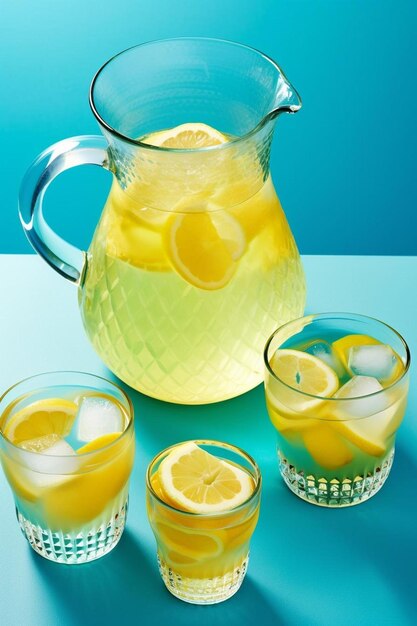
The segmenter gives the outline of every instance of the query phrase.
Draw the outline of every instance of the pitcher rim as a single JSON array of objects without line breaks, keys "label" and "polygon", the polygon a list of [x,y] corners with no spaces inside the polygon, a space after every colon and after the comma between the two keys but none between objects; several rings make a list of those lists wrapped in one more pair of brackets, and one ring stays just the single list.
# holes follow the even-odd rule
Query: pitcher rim
[{"label": "pitcher rim", "polygon": [[100,125],[117,138],[132,145],[149,150],[170,153],[200,153],[220,150],[244,141],[256,134],[278,115],[282,107],[277,107],[272,109],[266,114],[261,119],[256,126],[244,134],[228,141],[222,144],[198,148],[176,148],[160,146],[145,143],[122,133],[109,124],[99,113],[94,100],[94,91],[96,83],[105,68],[113,61],[117,58],[134,49],[156,44],[178,41],[201,41],[226,44],[246,49],[256,53],[272,64],[282,78],[291,88],[295,94],[300,104],[292,110],[291,105],[288,112],[294,112],[301,108],[301,99],[297,91],[289,81],[279,65],[268,55],[254,47],[227,39],[211,37],[199,37],[187,36],[185,37],[175,37],[151,40],[131,46],[115,54],[102,64],[95,74],[91,82],[89,92],[89,104],[94,116]]}]

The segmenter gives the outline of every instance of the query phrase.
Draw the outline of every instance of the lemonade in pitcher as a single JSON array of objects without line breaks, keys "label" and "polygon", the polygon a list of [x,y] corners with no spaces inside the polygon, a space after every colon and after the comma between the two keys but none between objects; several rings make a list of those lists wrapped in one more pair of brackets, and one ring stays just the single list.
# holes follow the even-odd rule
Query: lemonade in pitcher
[{"label": "lemonade in pitcher", "polygon": [[[123,190],[115,179],[90,251],[91,267],[87,272],[82,294],[82,307],[85,326],[95,346],[111,369],[127,383],[152,396],[175,402],[200,403],[232,397],[258,384],[261,370],[260,347],[277,323],[297,316],[303,311],[305,295],[302,270],[297,249],[269,175],[258,189],[253,190],[253,177],[261,167],[254,149],[252,154],[245,153],[245,164],[238,151],[224,154],[204,165],[197,189],[190,192],[185,163],[183,178],[179,177],[178,167],[173,173],[171,189],[166,189],[166,168],[163,183],[159,184],[159,163],[136,163],[137,175],[146,168],[147,185],[134,181]],[[145,137],[144,143],[186,150],[219,145],[231,139],[204,124],[187,124]],[[214,184],[218,168],[222,169],[222,185]],[[155,206],[164,205],[162,210],[149,204],[149,185]],[[243,166],[250,170],[246,179],[241,176]]]},{"label": "lemonade in pitcher", "polygon": [[[269,334],[280,324],[302,315],[305,302],[305,282],[299,252],[270,177],[270,156],[276,121],[285,113],[294,114],[301,109],[301,98],[275,62],[255,49],[233,42],[194,37],[151,42],[122,51],[101,67],[91,83],[90,104],[104,136],[80,136],[59,142],[43,152],[26,173],[20,192],[20,214],[26,235],[38,253],[63,276],[77,285],[80,309],[86,333],[103,362],[128,385],[152,397],[176,403],[199,404],[220,401],[242,394],[263,381],[262,349]],[[45,188],[59,173],[73,166],[95,164],[113,173],[113,184],[88,251],[81,251],[58,236],[47,223],[41,206]],[[281,156],[296,161],[295,149]]]}]

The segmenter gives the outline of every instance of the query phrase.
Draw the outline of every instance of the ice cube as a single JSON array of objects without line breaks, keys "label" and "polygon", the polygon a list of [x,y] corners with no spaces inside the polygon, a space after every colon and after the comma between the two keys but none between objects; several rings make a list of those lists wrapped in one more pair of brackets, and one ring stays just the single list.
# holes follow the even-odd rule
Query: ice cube
[{"label": "ice cube", "polygon": [[90,442],[97,438],[107,434],[123,431],[123,419],[122,412],[115,403],[103,397],[91,396],[82,399],[79,410],[72,428],[72,436],[75,436],[78,442]]},{"label": "ice cube", "polygon": [[[42,488],[51,487],[67,481],[78,469],[78,464],[76,459],[77,453],[63,438],[48,447],[43,449],[38,454],[35,450],[32,454],[25,456],[23,460],[26,467],[31,468],[27,473],[27,478],[29,482],[37,487]],[[39,437],[38,448],[45,443],[43,437]],[[36,447],[36,440],[31,440],[31,448]]]},{"label": "ice cube", "polygon": [[63,439],[61,439],[43,451],[43,454],[49,456],[71,456],[76,454],[76,451]]},{"label": "ice cube", "polygon": [[399,366],[399,359],[395,353],[389,345],[378,344],[376,345],[369,345],[355,346],[350,349],[348,355],[348,366],[351,372],[355,375],[370,377],[385,381],[395,378],[396,371]]},{"label": "ice cube", "polygon": [[321,360],[332,368],[341,380],[346,374],[346,370],[331,344],[324,340],[319,339],[311,343],[304,348],[304,351],[312,355]]},{"label": "ice cube", "polygon": [[[386,409],[389,404],[389,399],[386,393],[371,395],[384,389],[375,377],[365,376],[354,376],[336,392],[333,397],[347,400],[339,405],[339,417],[343,417],[346,419],[357,417],[365,417],[373,415]],[[350,397],[353,400],[349,401]]]},{"label": "ice cube", "polygon": [[381,456],[387,452],[388,438],[399,426],[405,410],[405,398],[396,398],[391,390],[384,390],[376,378],[364,376],[355,376],[339,390],[334,397],[341,398],[340,402],[335,403],[334,414],[340,421],[333,422],[333,427],[356,446],[368,454],[375,456]]},{"label": "ice cube", "polygon": [[345,398],[356,398],[370,395],[383,389],[383,387],[375,377],[358,375],[353,377],[337,391],[334,397]]}]

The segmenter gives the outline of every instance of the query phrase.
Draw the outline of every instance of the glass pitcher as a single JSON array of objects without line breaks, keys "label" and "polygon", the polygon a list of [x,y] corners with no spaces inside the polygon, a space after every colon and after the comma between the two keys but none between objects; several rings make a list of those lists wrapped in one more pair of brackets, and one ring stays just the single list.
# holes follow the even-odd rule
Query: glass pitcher
[{"label": "glass pitcher", "polygon": [[[86,332],[98,354],[112,371],[128,385],[152,397],[176,403],[197,404],[214,402],[237,396],[260,383],[263,376],[262,352],[266,339],[278,325],[303,314],[305,302],[305,282],[299,254],[269,174],[269,157],[275,122],[281,112],[295,113],[301,106],[300,98],[274,61],[254,49],[231,42],[200,38],[186,38],[147,43],[124,51],[103,65],[91,82],[90,103],[104,136],[79,136],[59,142],[42,153],[26,173],[20,193],[20,213],[23,226],[33,247],[54,269],[78,286],[79,304]],[[82,252],[59,237],[44,221],[41,202],[47,185],[62,171],[81,164],[96,164],[113,172],[113,184],[88,252]],[[184,141],[179,145],[162,139],[182,130]],[[196,128],[210,135],[201,148]],[[194,129],[192,149],[187,144],[188,128]]]}]

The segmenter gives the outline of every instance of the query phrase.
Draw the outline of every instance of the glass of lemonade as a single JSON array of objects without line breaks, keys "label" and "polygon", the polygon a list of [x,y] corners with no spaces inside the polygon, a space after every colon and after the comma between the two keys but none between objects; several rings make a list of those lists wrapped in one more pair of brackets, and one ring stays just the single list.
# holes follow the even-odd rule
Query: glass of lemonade
[{"label": "glass of lemonade", "polygon": [[14,496],[17,516],[22,532],[37,553],[52,561],[69,564],[77,564],[97,559],[110,551],[118,542],[124,529],[127,510],[129,480],[134,458],[134,435],[133,410],[130,400],[117,385],[94,375],[74,372],[53,372],[28,378],[8,389],[0,399],[0,452],[1,462]]},{"label": "glass of lemonade", "polygon": [[324,506],[347,506],[360,503],[375,494],[385,482],[392,466],[396,433],[405,413],[408,389],[409,349],[401,335],[383,322],[361,315],[335,314],[310,315],[281,326],[268,340],[265,350],[265,388],[268,413],[277,432],[279,468],[285,483],[295,494],[312,503]]},{"label": "glass of lemonade", "polygon": [[146,476],[148,517],[157,543],[158,564],[163,581],[170,592],[182,600],[196,604],[212,604],[224,601],[237,592],[247,571],[250,540],[258,521],[261,487],[261,474],[255,461],[241,449],[225,443],[214,441],[198,440],[175,445],[159,453],[149,465]]}]

